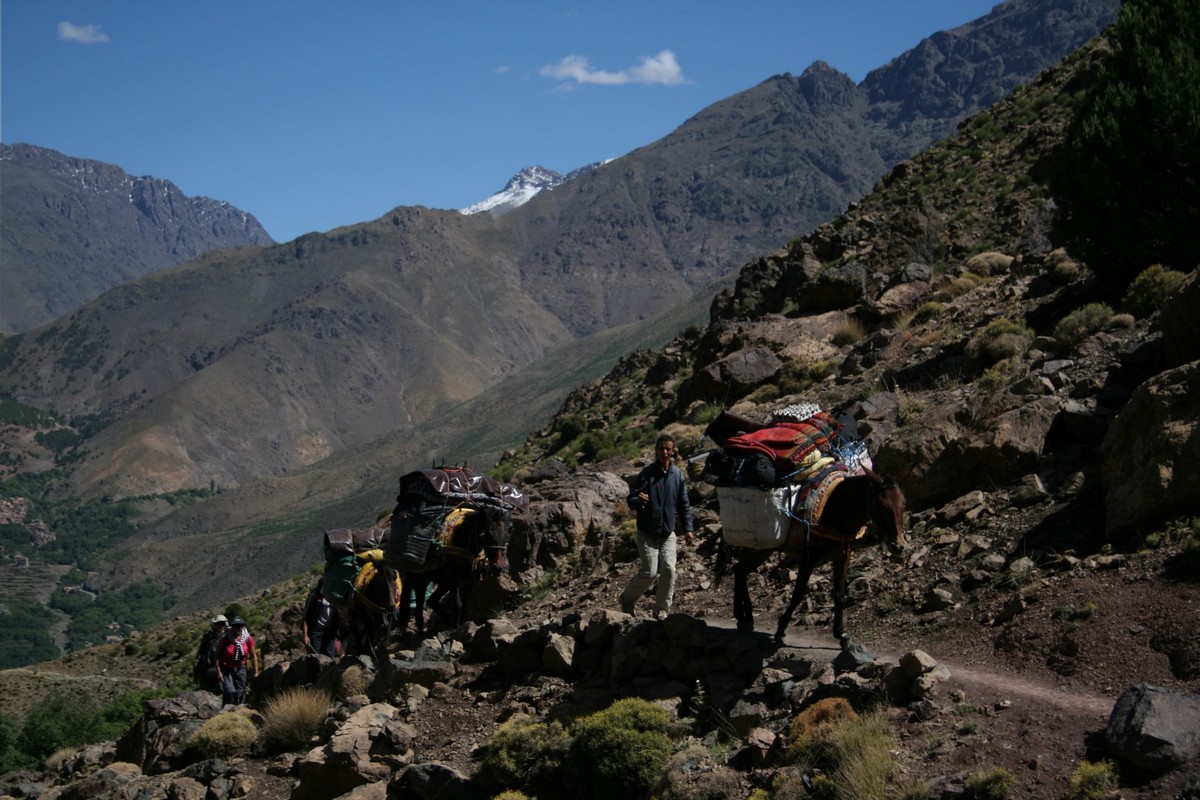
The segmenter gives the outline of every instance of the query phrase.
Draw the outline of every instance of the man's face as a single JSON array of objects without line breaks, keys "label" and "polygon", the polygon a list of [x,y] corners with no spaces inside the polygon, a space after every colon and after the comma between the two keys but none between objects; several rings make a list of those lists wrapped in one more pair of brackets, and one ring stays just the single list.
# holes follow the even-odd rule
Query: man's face
[{"label": "man's face", "polygon": [[665,464],[669,462],[676,452],[674,442],[665,441],[656,443],[656,458],[659,462]]}]

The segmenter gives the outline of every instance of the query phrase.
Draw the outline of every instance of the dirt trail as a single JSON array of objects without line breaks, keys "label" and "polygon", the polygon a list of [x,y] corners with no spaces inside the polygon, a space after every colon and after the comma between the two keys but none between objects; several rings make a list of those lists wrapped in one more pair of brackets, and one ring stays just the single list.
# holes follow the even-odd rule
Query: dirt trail
[{"label": "dirt trail", "polygon": [[1018,675],[985,671],[942,661],[951,674],[951,680],[979,689],[984,689],[1000,695],[1008,695],[1012,698],[1049,704],[1062,710],[1085,716],[1096,716],[1106,720],[1111,713],[1115,700],[1102,695],[1082,692],[1062,687],[1052,687],[1030,681]]},{"label": "dirt trail", "polygon": [[[1015,705],[1042,704],[1051,706],[1060,711],[1083,717],[1096,717],[1106,721],[1115,702],[1113,698],[1068,687],[1047,685],[1011,672],[999,672],[944,660],[936,659],[950,671],[950,685],[960,684],[969,696],[994,695],[1008,700]],[[831,636],[789,629],[783,641],[787,646],[808,651],[816,658],[832,661],[841,651]],[[868,653],[877,659],[898,663],[901,654],[888,652],[863,644]],[[737,623],[730,617],[707,617],[704,622],[715,627],[734,629]],[[766,631],[755,631],[759,636],[768,637],[774,635]]]},{"label": "dirt trail", "polygon": [[74,674],[52,671],[36,668],[19,667],[5,670],[0,674],[0,679],[5,677],[28,676],[46,681],[94,683],[133,684],[145,687],[152,688],[157,685],[154,681],[148,679],[129,676],[100,674]]}]

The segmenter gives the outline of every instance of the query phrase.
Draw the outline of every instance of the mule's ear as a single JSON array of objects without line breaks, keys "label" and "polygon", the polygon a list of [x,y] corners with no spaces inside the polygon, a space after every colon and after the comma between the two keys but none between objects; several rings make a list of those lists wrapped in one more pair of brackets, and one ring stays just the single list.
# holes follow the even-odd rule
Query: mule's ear
[{"label": "mule's ear", "polygon": [[909,465],[902,470],[895,476],[895,480],[899,483],[907,480],[911,476],[915,469],[914,465]]},{"label": "mule's ear", "polygon": [[877,483],[882,483],[882,477],[871,468],[864,464],[860,464],[860,468],[862,469],[864,474],[874,482]]}]

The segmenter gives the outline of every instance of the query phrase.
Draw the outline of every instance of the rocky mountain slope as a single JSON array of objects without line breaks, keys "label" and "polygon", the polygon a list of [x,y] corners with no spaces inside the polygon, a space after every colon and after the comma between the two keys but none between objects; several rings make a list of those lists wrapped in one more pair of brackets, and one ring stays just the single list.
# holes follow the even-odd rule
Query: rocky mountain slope
[{"label": "rocky mountain slope", "polygon": [[[405,425],[425,420],[482,391],[569,340],[648,319],[727,285],[740,263],[818,225],[866,191],[895,160],[950,132],[956,121],[1086,39],[1109,18],[1116,3],[1016,0],[983,19],[921,45],[922,59],[903,59],[872,74],[861,87],[821,64],[796,77],[780,76],[705,110],[664,139],[609,163],[498,218],[404,207],[369,222],[254,252],[225,252],[128,284],[20,341],[6,341],[0,377],[20,401],[72,418],[91,415],[107,423],[63,485],[86,496],[127,496],[208,487],[233,487],[258,477],[285,474]],[[931,82],[920,98],[909,96],[922,75]]]},{"label": "rocky mountain slope", "polygon": [[253,216],[222,201],[201,197],[187,197],[169,181],[148,176],[134,177],[115,166],[27,144],[0,145],[0,204],[4,237],[0,238],[0,259],[5,263],[0,275],[0,331],[9,334],[43,326],[116,286],[143,275],[179,265],[213,249],[269,245],[275,242]]}]

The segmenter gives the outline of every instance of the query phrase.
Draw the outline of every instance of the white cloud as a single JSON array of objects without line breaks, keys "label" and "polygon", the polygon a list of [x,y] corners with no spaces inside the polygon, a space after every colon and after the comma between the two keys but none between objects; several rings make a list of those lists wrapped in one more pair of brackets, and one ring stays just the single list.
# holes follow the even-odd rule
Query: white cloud
[{"label": "white cloud", "polygon": [[96,25],[76,25],[68,21],[58,23],[58,39],[65,41],[73,41],[85,44],[109,43],[109,36]]},{"label": "white cloud", "polygon": [[567,56],[558,63],[541,68],[538,74],[553,79],[563,81],[573,81],[579,84],[621,85],[630,83],[676,85],[687,82],[672,50],[665,50],[653,57],[644,57],[639,65],[630,69],[614,72],[593,69],[585,57],[574,55]]}]

